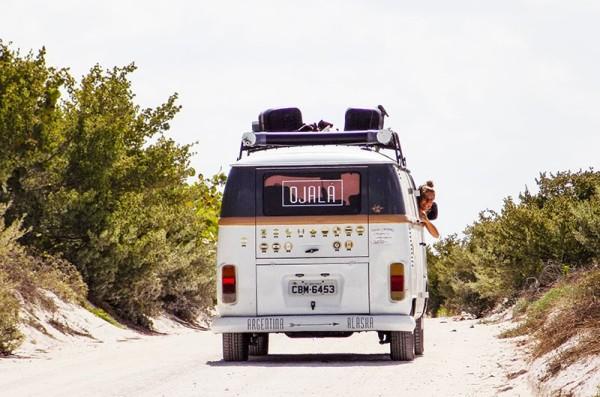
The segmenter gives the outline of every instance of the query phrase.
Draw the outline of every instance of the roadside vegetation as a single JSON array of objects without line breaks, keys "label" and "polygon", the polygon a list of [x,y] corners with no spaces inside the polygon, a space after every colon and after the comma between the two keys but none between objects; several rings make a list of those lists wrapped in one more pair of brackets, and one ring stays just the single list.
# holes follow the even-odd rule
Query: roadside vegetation
[{"label": "roadside vegetation", "polygon": [[[554,357],[549,367],[549,375],[554,374],[577,361],[581,358],[590,355],[600,355],[600,268],[596,267],[590,271],[580,272],[566,277],[544,293],[539,298],[530,300],[522,298],[515,315],[524,321],[516,328],[505,332],[503,336],[508,337],[530,334],[534,336],[536,342],[533,352],[534,357],[539,357],[553,351],[561,352]],[[576,339],[576,343],[566,343]]]},{"label": "roadside vegetation", "polygon": [[600,172],[591,169],[577,172],[542,173],[537,181],[538,193],[523,192],[516,201],[507,197],[500,212],[483,211],[476,222],[467,227],[462,238],[451,236],[437,243],[429,254],[431,293],[430,309],[434,314],[467,311],[480,317],[499,305],[515,305],[513,311],[524,323],[504,336],[531,334],[536,342],[533,354],[537,357],[552,351],[561,351],[550,367],[550,375],[583,357],[600,353]]},{"label": "roadside vegetation", "polygon": [[600,172],[591,170],[574,172],[560,172],[554,175],[542,173],[537,181],[539,192],[535,194],[526,191],[520,195],[518,201],[507,197],[500,212],[487,210],[480,213],[479,219],[465,229],[463,237],[451,236],[434,244],[434,250],[428,253],[430,271],[431,295],[430,308],[434,313],[441,309],[451,312],[465,310],[480,316],[503,302],[514,302],[525,291],[543,292],[571,273],[592,270],[600,260]]},{"label": "roadside vegetation", "polygon": [[20,337],[15,325],[20,304],[43,295],[34,291],[48,289],[69,300],[89,300],[97,307],[127,322],[150,328],[150,317],[166,310],[185,320],[193,320],[201,311],[213,306],[213,264],[221,187],[225,179],[222,173],[208,179],[201,175],[190,184],[195,171],[189,166],[192,146],[178,144],[168,137],[169,124],[180,109],[176,93],[154,108],[142,108],[136,104],[129,77],[137,68],[132,64],[106,70],[95,64],[79,81],[68,70],[47,65],[45,51],[23,54],[0,40],[0,241],[0,352],[10,352],[18,343]]},{"label": "roadside vegetation", "polygon": [[53,301],[46,296],[43,291],[51,291],[66,301],[77,302],[83,301],[87,292],[87,287],[73,265],[66,261],[51,255],[39,253],[34,254],[31,250],[19,244],[18,239],[22,238],[25,233],[21,226],[21,221],[16,221],[7,226],[3,220],[7,206],[0,203],[0,355],[8,354],[16,348],[22,340],[22,336],[19,330],[19,310],[24,303],[37,304],[48,309],[53,310]]}]

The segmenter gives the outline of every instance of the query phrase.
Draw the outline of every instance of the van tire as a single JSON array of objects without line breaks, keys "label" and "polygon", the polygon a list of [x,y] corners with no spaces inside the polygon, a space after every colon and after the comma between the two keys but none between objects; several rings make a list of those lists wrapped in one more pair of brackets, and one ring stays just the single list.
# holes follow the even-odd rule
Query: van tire
[{"label": "van tire", "polygon": [[416,355],[424,355],[424,316],[422,316],[416,321],[416,325],[414,333],[414,346]]},{"label": "van tire", "polygon": [[244,333],[222,333],[223,351],[223,357],[224,361],[248,361],[249,335]]},{"label": "van tire", "polygon": [[415,356],[414,342],[415,340],[413,333],[409,332],[397,331],[390,331],[390,356],[392,361],[410,361],[414,360]]},{"label": "van tire", "polygon": [[254,344],[249,344],[249,355],[256,356],[263,356],[268,354],[269,340],[269,333],[260,333],[255,336],[254,340]]}]

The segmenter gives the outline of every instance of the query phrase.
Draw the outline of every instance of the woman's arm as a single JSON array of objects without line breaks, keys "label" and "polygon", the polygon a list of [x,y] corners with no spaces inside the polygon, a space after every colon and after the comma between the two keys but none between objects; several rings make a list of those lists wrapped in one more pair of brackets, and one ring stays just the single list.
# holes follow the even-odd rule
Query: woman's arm
[{"label": "woman's arm", "polygon": [[423,210],[421,213],[421,221],[429,233],[435,238],[439,238],[439,232],[437,229],[429,220],[426,213]]}]

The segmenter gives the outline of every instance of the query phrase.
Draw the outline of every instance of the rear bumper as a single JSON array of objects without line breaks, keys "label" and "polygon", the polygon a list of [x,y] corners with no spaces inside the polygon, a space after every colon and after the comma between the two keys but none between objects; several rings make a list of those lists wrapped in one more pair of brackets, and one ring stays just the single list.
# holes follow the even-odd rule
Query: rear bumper
[{"label": "rear bumper", "polygon": [[227,333],[232,332],[251,333],[255,332],[263,333],[318,331],[405,331],[412,332],[415,328],[415,319],[408,315],[351,315],[321,315],[299,316],[270,316],[248,317],[216,317],[212,323],[211,330],[215,333]]}]

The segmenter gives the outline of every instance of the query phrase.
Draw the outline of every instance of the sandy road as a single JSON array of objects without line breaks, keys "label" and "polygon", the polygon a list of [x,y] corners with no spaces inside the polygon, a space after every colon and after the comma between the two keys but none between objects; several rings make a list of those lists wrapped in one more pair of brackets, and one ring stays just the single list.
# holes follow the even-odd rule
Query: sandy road
[{"label": "sandy road", "polygon": [[175,335],[143,337],[127,341],[66,347],[61,350],[34,357],[0,359],[0,395],[5,396],[288,396],[516,396],[529,396],[524,375],[508,381],[505,375],[528,368],[515,352],[512,342],[495,338],[500,326],[479,324],[475,321],[453,321],[449,319],[427,319],[425,355],[410,363],[391,362],[388,357],[389,345],[379,345],[375,333],[364,333],[341,339],[290,339],[282,335],[271,335],[269,357],[253,357],[246,363],[229,363],[221,361],[221,338],[209,332],[189,331]]}]

